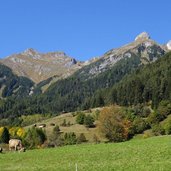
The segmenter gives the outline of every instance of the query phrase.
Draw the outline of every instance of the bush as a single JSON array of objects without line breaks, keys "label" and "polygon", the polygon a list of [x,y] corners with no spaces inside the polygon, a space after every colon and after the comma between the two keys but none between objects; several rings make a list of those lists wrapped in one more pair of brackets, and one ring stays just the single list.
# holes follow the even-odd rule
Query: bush
[{"label": "bush", "polygon": [[133,130],[134,134],[141,133],[148,128],[148,125],[143,118],[137,117],[138,118],[134,119],[133,124]]},{"label": "bush", "polygon": [[159,124],[160,121],[164,119],[163,116],[156,112],[151,113],[148,117],[147,120],[147,122],[152,126],[154,124]]},{"label": "bush", "polygon": [[29,129],[26,133],[26,134],[24,138],[24,142],[25,146],[28,146],[30,148],[40,147],[45,141],[46,139],[46,135],[44,131],[42,129],[36,128],[32,127],[34,128]]},{"label": "bush", "polygon": [[165,133],[165,131],[163,127],[159,124],[156,124],[152,126],[152,130],[153,134],[157,136],[160,135],[164,135]]},{"label": "bush", "polygon": [[163,125],[162,125],[165,132],[165,134],[170,135],[171,133],[171,118],[167,118],[169,119],[166,119],[166,121],[164,121]]},{"label": "bush", "polygon": [[69,132],[71,133],[65,133],[64,136],[64,144],[67,145],[72,145],[77,143],[77,139],[75,133],[73,132]]},{"label": "bush", "polygon": [[56,125],[53,130],[52,134],[49,139],[49,144],[55,146],[59,146],[63,145],[63,141],[61,137],[61,133],[58,125]]},{"label": "bush", "polygon": [[91,128],[89,127],[94,127],[94,118],[92,116],[88,115],[84,117],[84,124],[85,126]]},{"label": "bush", "polygon": [[76,123],[80,124],[84,124],[84,122],[85,114],[83,112],[79,112],[76,118]]},{"label": "bush", "polygon": [[148,117],[149,116],[151,112],[150,108],[145,106],[143,109],[141,116],[144,117]]}]

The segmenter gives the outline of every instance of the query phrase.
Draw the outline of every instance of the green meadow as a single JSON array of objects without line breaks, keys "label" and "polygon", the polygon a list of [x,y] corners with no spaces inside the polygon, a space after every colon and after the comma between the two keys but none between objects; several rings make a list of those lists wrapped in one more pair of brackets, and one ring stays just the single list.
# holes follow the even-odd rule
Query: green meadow
[{"label": "green meadow", "polygon": [[161,136],[159,137],[155,137],[144,139],[133,139],[129,141],[120,143],[85,144],[79,145],[68,146],[56,148],[43,149],[29,150],[24,153],[14,152],[3,152],[0,156],[0,171],[76,171],[74,170],[81,171],[124,171],[122,170],[131,171],[171,171],[171,136]]}]

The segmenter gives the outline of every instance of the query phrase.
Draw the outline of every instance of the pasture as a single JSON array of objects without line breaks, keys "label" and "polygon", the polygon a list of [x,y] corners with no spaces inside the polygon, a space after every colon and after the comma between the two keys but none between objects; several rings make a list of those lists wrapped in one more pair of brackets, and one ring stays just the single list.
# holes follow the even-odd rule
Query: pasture
[{"label": "pasture", "polygon": [[12,152],[5,152],[2,154],[0,154],[0,171],[76,171],[76,163],[78,167],[78,171],[119,171],[123,170],[130,171],[171,171],[171,136],[161,136],[159,137],[155,137],[144,139],[133,139],[129,141],[121,143],[112,143],[104,144],[106,143],[98,144],[87,144],[68,146],[57,148],[45,149],[29,150],[24,153]]},{"label": "pasture", "polygon": [[[89,142],[93,142],[94,141],[93,139],[94,135],[96,135],[100,141],[106,141],[106,140],[102,134],[100,134],[98,128],[96,127],[94,128],[87,128],[83,125],[77,124],[76,121],[76,116],[73,116],[72,113],[68,113],[64,114],[54,117],[38,122],[34,123],[38,126],[42,124],[46,124],[46,127],[42,129],[45,130],[48,138],[52,132],[54,128],[55,127],[51,125],[52,123],[59,126],[60,130],[64,133],[73,132],[77,135],[79,135],[83,132],[86,138]],[[63,126],[61,125],[64,121],[65,120],[67,124],[68,122],[72,125],[68,126]],[[31,127],[35,125],[33,124],[25,127],[26,130]],[[91,110],[94,111],[98,108],[94,109]],[[96,120],[96,122],[95,121],[97,127],[97,122]],[[92,115],[93,115],[93,113],[89,113]],[[86,111],[85,114],[87,114]],[[99,107],[98,109],[100,109]]]}]

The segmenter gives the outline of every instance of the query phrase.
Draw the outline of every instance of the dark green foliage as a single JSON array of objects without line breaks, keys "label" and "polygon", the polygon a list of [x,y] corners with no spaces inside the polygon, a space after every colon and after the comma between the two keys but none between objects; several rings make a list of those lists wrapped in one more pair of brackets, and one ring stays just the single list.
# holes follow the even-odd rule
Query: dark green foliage
[{"label": "dark green foliage", "polygon": [[109,95],[110,99],[109,98],[110,103],[117,103],[123,105],[127,105],[134,104],[134,105],[147,102],[152,101],[152,105],[155,109],[156,108],[162,100],[166,100],[171,101],[171,53],[168,53],[163,57],[158,60],[154,63],[145,66],[138,69],[132,74],[127,76],[119,83],[115,85],[114,86],[110,91]]},{"label": "dark green foliage", "polygon": [[164,123],[162,126],[165,132],[165,134],[170,135],[171,133],[171,118],[168,118]]},{"label": "dark green foliage", "polygon": [[134,134],[141,133],[148,128],[148,125],[143,118],[138,117],[136,118],[135,118],[133,122],[133,127],[132,125],[133,129],[132,127]]},{"label": "dark green foliage", "polygon": [[153,134],[157,136],[160,135],[164,135],[165,134],[165,130],[164,129],[161,125],[162,124],[156,124],[152,125],[152,130]]},{"label": "dark green foliage", "polygon": [[64,144],[67,145],[73,145],[77,143],[77,138],[74,132],[70,132],[72,133],[65,133],[64,136]]},{"label": "dark green foliage", "polygon": [[34,128],[29,129],[26,134],[24,138],[24,143],[27,147],[32,148],[39,147],[44,143],[46,139],[46,135],[44,131],[42,129],[36,128],[32,127]]},{"label": "dark green foliage", "polygon": [[4,128],[3,126],[2,131],[0,134],[0,143],[8,143],[10,138],[10,135],[8,130],[5,126]]},{"label": "dark green foliage", "polygon": [[[153,108],[157,108],[162,100],[171,101],[171,53],[168,53],[163,57],[151,64],[144,66],[140,66],[141,62],[139,57],[132,54],[132,58],[126,58],[122,59],[118,62],[111,68],[102,73],[95,76],[90,73],[91,69],[100,65],[101,62],[99,61],[83,68],[68,78],[60,80],[50,86],[47,91],[43,94],[39,94],[34,96],[18,100],[16,101],[14,97],[10,97],[0,102],[0,118],[6,118],[10,116],[16,117],[16,116],[33,114],[34,113],[51,113],[55,115],[59,114],[62,111],[70,112],[71,111],[87,109],[94,107],[102,106],[112,104],[117,104],[127,106],[133,105],[137,106],[137,105],[151,101]],[[136,112],[140,111],[139,113],[144,117],[148,117],[150,111],[148,109],[144,109],[140,107]],[[5,90],[5,96],[9,96],[11,91]],[[12,81],[9,87],[16,87],[12,85],[16,81]],[[25,89],[23,92],[27,94]],[[27,84],[21,79],[24,84]],[[18,97],[20,95],[15,95]]]},{"label": "dark green foliage", "polygon": [[49,145],[52,146],[52,145],[55,146],[59,146],[63,145],[63,141],[61,137],[61,133],[58,125],[57,124],[54,128],[52,133],[49,139]]},{"label": "dark green foliage", "polygon": [[29,95],[30,89],[34,84],[31,80],[25,77],[19,77],[14,74],[13,73],[11,69],[4,65],[0,64],[0,88],[4,87],[2,93],[2,97],[14,96],[15,98],[19,98],[24,97]]},{"label": "dark green foliage", "polygon": [[76,121],[78,124],[84,124],[85,114],[82,112],[80,112],[77,114]]},{"label": "dark green foliage", "polygon": [[88,116],[85,116],[84,120],[84,124],[85,126],[90,128],[95,126],[94,123],[94,118],[90,115],[86,115]]},{"label": "dark green foliage", "polygon": [[148,117],[148,121],[151,125],[153,124],[157,124],[161,121],[165,119],[170,113],[171,115],[171,104],[170,102],[165,100],[166,101],[161,101],[159,104],[158,108],[154,111],[156,112],[151,113]]}]

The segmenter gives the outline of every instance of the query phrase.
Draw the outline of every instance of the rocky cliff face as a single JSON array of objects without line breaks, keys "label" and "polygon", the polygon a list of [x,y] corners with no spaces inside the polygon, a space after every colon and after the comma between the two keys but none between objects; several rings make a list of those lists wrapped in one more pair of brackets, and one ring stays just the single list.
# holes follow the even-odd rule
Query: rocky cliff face
[{"label": "rocky cliff face", "polygon": [[[119,48],[113,49],[109,51],[102,56],[101,55],[100,59],[95,62],[89,66],[90,67],[86,70],[86,74],[84,70],[83,69],[82,74],[85,74],[95,76],[109,69],[115,65],[116,63],[122,59],[127,58],[129,58],[137,56],[140,60],[140,65],[143,64],[147,64],[156,60],[160,57],[164,55],[167,50],[167,49],[162,46],[151,39],[148,33],[144,32],[140,34],[139,34],[132,43],[131,43]],[[167,44],[168,49],[170,48],[169,44]]]},{"label": "rocky cliff face", "polygon": [[28,49],[23,52],[18,54],[16,54],[12,55],[0,61],[2,62],[2,63],[11,68],[14,72],[15,73],[20,76],[25,76],[31,79],[36,83],[38,83],[49,78],[49,77],[56,76],[60,78],[64,78],[70,75],[76,71],[76,70],[80,69],[83,64],[81,62],[77,62],[75,59],[68,56],[63,52],[59,52],[41,53],[38,52],[33,49]]}]

